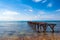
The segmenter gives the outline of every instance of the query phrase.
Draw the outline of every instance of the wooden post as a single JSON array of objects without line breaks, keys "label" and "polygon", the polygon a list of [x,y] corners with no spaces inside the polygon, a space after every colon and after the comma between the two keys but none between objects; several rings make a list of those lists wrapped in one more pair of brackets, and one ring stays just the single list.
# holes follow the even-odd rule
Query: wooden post
[{"label": "wooden post", "polygon": [[49,24],[49,25],[52,30],[52,32],[54,32],[54,28],[56,24]]},{"label": "wooden post", "polygon": [[40,27],[38,23],[37,25],[37,32],[40,32],[39,27]]},{"label": "wooden post", "polygon": [[43,28],[43,30],[45,33],[47,28],[49,25],[52,30],[52,32],[54,32],[54,28],[56,24],[50,24],[43,22],[27,22],[32,25],[32,27],[35,31],[40,32],[39,27],[41,29],[42,26]]},{"label": "wooden post", "polygon": [[47,24],[43,24],[42,27],[43,27],[43,31],[46,32],[47,26]]},{"label": "wooden post", "polygon": [[47,27],[47,23],[43,22],[38,23],[40,24],[40,27],[42,27],[44,32],[46,32]]}]

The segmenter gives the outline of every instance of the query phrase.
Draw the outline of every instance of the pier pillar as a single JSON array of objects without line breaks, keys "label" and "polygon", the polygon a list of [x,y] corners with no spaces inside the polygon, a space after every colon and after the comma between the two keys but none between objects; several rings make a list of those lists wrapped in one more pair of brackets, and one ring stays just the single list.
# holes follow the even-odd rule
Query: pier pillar
[{"label": "pier pillar", "polygon": [[54,28],[56,24],[49,24],[49,25],[52,30],[52,32],[54,32]]}]

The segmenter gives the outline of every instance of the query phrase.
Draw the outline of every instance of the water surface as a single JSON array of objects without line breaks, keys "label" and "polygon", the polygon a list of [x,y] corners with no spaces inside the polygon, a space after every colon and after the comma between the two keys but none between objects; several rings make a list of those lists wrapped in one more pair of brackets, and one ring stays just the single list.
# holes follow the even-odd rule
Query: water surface
[{"label": "water surface", "polygon": [[[4,21],[4,22],[1,21],[0,23],[0,36],[23,35],[23,34],[27,34],[27,33],[34,33],[34,30],[29,26],[27,21]],[[56,33],[59,33],[60,32],[60,21],[50,21],[50,22],[49,21],[45,21],[45,22],[47,22],[47,23],[53,23],[56,24],[56,25],[54,29]],[[46,31],[51,31],[51,29],[48,27]],[[38,22],[41,22],[41,21],[38,21]],[[44,22],[44,21],[43,22]]]}]

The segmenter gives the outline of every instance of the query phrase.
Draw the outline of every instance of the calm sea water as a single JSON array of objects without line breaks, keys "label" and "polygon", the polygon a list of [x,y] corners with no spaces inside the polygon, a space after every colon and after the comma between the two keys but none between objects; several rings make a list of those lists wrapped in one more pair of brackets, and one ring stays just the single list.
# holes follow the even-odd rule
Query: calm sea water
[{"label": "calm sea water", "polygon": [[[33,33],[34,30],[30,27],[26,21],[9,21],[11,22],[6,21],[2,22],[1,20],[0,25],[0,36],[8,35],[12,35],[15,34],[16,35],[21,34],[25,33],[23,34],[29,33]],[[55,31],[60,31],[60,21],[49,21],[51,22],[46,21],[44,21],[48,23],[52,23],[56,24],[55,29]],[[52,30],[48,27],[47,31],[48,31]]]}]

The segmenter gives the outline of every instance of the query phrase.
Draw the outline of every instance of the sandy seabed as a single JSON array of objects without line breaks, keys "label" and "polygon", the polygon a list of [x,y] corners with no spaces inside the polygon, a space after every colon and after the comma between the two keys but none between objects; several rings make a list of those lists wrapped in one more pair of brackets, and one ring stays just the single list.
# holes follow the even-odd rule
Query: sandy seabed
[{"label": "sandy seabed", "polygon": [[10,36],[4,36],[0,37],[0,40],[60,40],[60,33],[34,33],[31,35],[29,35],[19,36],[14,35]]}]

